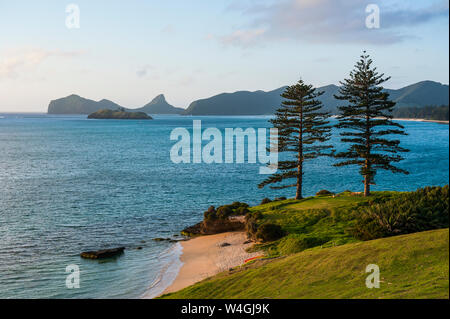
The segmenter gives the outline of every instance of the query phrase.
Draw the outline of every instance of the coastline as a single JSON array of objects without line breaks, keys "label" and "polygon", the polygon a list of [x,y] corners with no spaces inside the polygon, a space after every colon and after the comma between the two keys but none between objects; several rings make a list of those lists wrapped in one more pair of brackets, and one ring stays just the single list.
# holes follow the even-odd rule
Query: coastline
[{"label": "coastline", "polygon": [[417,118],[419,119],[413,118],[393,118],[393,120],[408,121],[425,122],[430,122],[442,124],[449,124],[449,121],[443,120],[433,120],[423,119]]},{"label": "coastline", "polygon": [[162,294],[165,294],[177,291],[224,271],[243,264],[245,260],[262,254],[259,252],[249,253],[244,250],[252,246],[253,242],[245,243],[247,239],[246,233],[242,231],[237,232],[229,232],[197,237],[180,243],[183,249],[180,258],[182,265],[174,281],[166,288]]},{"label": "coastline", "polygon": [[[434,120],[419,118],[394,118],[391,120],[403,121],[420,122],[430,122],[442,124],[449,124],[449,121],[447,120]],[[329,117],[333,118],[337,118],[338,115],[332,115]]]}]

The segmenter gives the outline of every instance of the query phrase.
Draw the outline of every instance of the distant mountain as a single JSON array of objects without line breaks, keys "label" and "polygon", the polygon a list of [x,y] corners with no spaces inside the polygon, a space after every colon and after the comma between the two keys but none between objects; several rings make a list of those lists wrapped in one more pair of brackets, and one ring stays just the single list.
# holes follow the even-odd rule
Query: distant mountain
[{"label": "distant mountain", "polygon": [[177,108],[167,103],[167,102],[164,95],[162,94],[161,94],[156,97],[150,102],[141,108],[134,110],[144,112],[150,114],[180,114],[184,112],[185,110],[181,108]]},{"label": "distant mountain", "polygon": [[284,91],[286,87],[282,87],[275,90],[267,92],[261,91],[250,92],[248,91],[240,91],[233,93],[224,93],[205,99],[203,99],[192,102],[186,110],[184,114],[189,115],[250,115],[273,114],[275,109],[280,105],[281,101],[280,95]]},{"label": "distant mountain", "polygon": [[[246,91],[240,91],[233,93],[224,93],[205,99],[198,100],[191,103],[184,114],[189,115],[254,115],[273,114],[280,105],[282,101],[281,94],[286,87],[282,87],[269,92],[259,91],[252,92]],[[391,99],[397,102],[397,107],[407,107],[409,106],[422,107],[429,105],[449,105],[449,86],[437,82],[429,81],[423,81],[397,90],[385,89],[390,95]],[[336,114],[338,105],[342,105],[343,101],[336,100],[333,95],[338,93],[339,87],[335,85],[322,86],[317,89],[325,92],[320,98],[326,110]]]},{"label": "distant mountain", "polygon": [[166,102],[164,95],[159,95],[149,103],[142,107],[137,109],[127,109],[111,101],[104,99],[97,101],[84,98],[77,95],[70,95],[70,96],[51,101],[48,107],[48,114],[90,114],[104,109],[115,110],[122,108],[128,111],[144,112],[150,114],[179,114],[185,111],[183,109],[174,107]]},{"label": "distant mountain", "polygon": [[449,85],[444,85],[440,83],[432,81],[423,81],[416,83],[397,90],[388,90],[393,100],[398,103],[398,106],[421,107],[429,105],[436,105],[436,106],[449,104]]},{"label": "distant mountain", "polygon": [[121,108],[121,106],[111,101],[104,99],[100,101],[96,101],[84,98],[74,94],[67,97],[51,101],[48,107],[48,114],[90,114],[94,112],[98,111],[102,109],[112,109],[110,110]]},{"label": "distant mountain", "polygon": [[[186,110],[170,105],[161,93],[149,103],[139,109],[126,109],[130,111],[137,111],[149,114],[173,114],[196,115],[258,115],[273,114],[281,104],[282,100],[281,95],[286,87],[282,87],[266,92],[261,90],[252,92],[248,91],[240,91],[232,93],[224,93],[192,102]],[[397,103],[397,107],[422,107],[432,105],[449,105],[449,86],[434,81],[422,81],[396,90],[386,89],[392,99]],[[83,98],[77,95],[71,95],[67,97],[51,101],[48,108],[48,114],[89,114],[104,109],[116,110],[122,106],[108,100],[95,101]],[[333,95],[338,93],[339,87],[334,84],[317,88],[325,92],[320,98],[324,105],[324,109],[336,115],[338,106],[342,105],[343,101],[336,100]]]}]

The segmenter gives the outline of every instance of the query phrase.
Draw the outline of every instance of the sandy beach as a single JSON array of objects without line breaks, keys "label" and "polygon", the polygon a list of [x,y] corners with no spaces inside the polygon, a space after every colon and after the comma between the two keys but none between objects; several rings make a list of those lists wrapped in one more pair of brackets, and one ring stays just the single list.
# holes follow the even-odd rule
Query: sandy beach
[{"label": "sandy beach", "polygon": [[[247,253],[245,250],[253,244],[251,243],[244,244],[247,240],[245,232],[229,232],[218,234],[198,237],[181,243],[183,248],[183,252],[180,258],[183,264],[175,280],[163,293],[173,292],[184,288],[204,279],[237,266],[243,264],[246,259],[261,255],[261,253]],[[228,246],[221,246],[224,244],[231,244]]]}]

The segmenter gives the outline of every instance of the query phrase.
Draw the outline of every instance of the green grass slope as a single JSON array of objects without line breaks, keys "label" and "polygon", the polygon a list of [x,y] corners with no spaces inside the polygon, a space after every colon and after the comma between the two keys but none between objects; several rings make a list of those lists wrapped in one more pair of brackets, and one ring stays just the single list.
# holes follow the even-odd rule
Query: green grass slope
[{"label": "green grass slope", "polygon": [[[162,298],[232,298],[300,298],[314,299],[331,298],[449,298],[449,228],[361,242],[351,243],[339,246],[324,248],[320,246],[287,256],[269,260],[261,260],[229,272],[224,272],[180,291],[162,296]],[[364,271],[369,264],[377,264],[380,269],[380,288],[368,289],[364,283],[368,274]],[[320,200],[309,204],[320,205]]]},{"label": "green grass slope", "polygon": [[345,192],[334,196],[318,196],[310,197],[300,200],[293,200],[275,201],[267,204],[256,206],[251,208],[251,212],[258,212],[262,215],[257,224],[273,223],[281,226],[288,235],[279,240],[260,245],[255,245],[254,250],[264,249],[269,256],[279,256],[293,253],[316,246],[329,247],[360,241],[353,236],[351,229],[356,222],[357,215],[360,214],[360,210],[376,202],[383,202],[398,196],[401,192],[373,192],[372,196],[368,198],[361,196],[353,195],[349,192]]}]

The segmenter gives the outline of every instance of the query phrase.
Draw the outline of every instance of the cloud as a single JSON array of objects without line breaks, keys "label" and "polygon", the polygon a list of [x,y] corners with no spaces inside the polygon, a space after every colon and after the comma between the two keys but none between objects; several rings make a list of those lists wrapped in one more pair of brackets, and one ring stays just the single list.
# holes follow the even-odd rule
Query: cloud
[{"label": "cloud", "polygon": [[265,34],[266,30],[262,28],[256,28],[258,29],[242,30],[238,30],[229,35],[220,37],[221,43],[225,45],[231,45],[245,47],[253,46],[259,43],[264,34]]},{"label": "cloud", "polygon": [[432,21],[436,19],[448,17],[449,8],[447,0],[440,0],[420,8],[414,8],[385,0],[377,2],[380,8],[380,16],[381,24],[379,29],[368,29],[365,24],[366,17],[370,14],[365,12],[367,5],[374,2],[373,0],[277,0],[263,4],[252,1],[246,3],[242,2],[238,5],[230,5],[227,9],[241,12],[242,15],[250,18],[249,24],[228,35],[219,37],[222,44],[242,47],[247,47],[265,42],[293,40],[314,43],[352,43],[375,44],[390,44],[400,42],[408,38],[414,37],[407,28]]},{"label": "cloud", "polygon": [[0,78],[15,78],[21,74],[32,72],[39,65],[49,58],[54,57],[70,58],[79,56],[85,53],[82,51],[67,51],[38,49],[34,48],[35,49],[20,49],[10,50],[0,55]]}]

